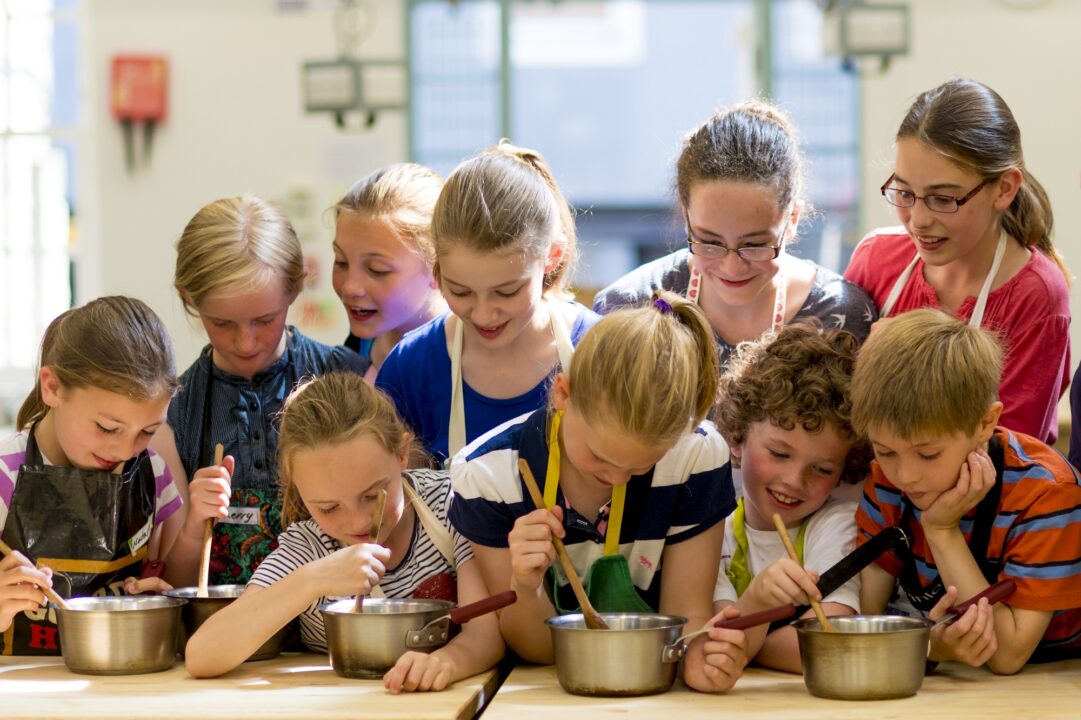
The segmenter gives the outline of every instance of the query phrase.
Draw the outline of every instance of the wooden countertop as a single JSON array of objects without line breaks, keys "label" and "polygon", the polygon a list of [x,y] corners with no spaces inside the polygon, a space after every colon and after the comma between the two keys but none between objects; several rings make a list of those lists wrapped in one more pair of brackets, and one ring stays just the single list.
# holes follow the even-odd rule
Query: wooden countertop
[{"label": "wooden countertop", "polygon": [[554,667],[520,666],[512,671],[483,715],[481,720],[566,720],[569,716],[597,719],[671,718],[681,720],[732,720],[737,718],[832,720],[851,718],[883,720],[922,720],[941,717],[982,719],[1081,718],[1081,659],[1049,664],[1029,666],[1019,675],[1006,677],[994,676],[989,671],[950,663],[926,678],[921,690],[914,698],[869,702],[834,701],[812,697],[806,690],[801,676],[750,668],[731,692],[721,695],[697,694],[679,683],[668,693],[638,698],[593,698],[568,695],[559,687]]},{"label": "wooden countertop", "polygon": [[197,680],[189,676],[180,660],[170,669],[161,673],[121,676],[78,675],[68,671],[59,657],[0,657],[0,716],[7,718],[169,718],[173,720],[215,717],[233,719],[314,718],[329,720],[340,718],[404,718],[410,720],[448,720],[472,717],[499,685],[497,669],[459,682],[440,693],[410,693],[394,696],[385,691],[380,680],[357,680],[341,678],[332,671],[327,656],[305,653],[288,653],[272,660],[244,664],[221,678]]}]

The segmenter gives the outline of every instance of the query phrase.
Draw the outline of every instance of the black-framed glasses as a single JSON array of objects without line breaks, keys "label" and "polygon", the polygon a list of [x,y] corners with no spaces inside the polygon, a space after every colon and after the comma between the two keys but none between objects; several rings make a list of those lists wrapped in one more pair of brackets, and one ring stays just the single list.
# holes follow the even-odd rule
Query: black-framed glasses
[{"label": "black-framed glasses", "polygon": [[922,200],[929,210],[939,213],[957,213],[959,208],[969,201],[984,187],[993,179],[985,179],[962,197],[957,197],[941,194],[931,194],[921,197],[910,191],[888,186],[896,177],[892,173],[880,189],[881,193],[888,203],[897,207],[908,208],[914,206],[917,200]]},{"label": "black-framed glasses", "polygon": [[722,259],[732,252],[736,253],[743,260],[749,262],[759,262],[771,260],[778,257],[784,245],[784,238],[791,219],[791,212],[788,212],[785,222],[777,236],[774,244],[764,245],[751,245],[741,246],[733,249],[720,242],[700,240],[694,237],[690,230],[689,221],[685,216],[685,222],[687,230],[687,241],[690,252],[699,257],[710,260]]}]

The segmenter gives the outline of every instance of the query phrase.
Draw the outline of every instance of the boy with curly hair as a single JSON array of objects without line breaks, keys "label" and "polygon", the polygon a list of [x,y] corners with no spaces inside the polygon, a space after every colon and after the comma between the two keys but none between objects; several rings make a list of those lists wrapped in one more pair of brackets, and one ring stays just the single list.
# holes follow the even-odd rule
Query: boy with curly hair
[{"label": "boy with curly hair", "polygon": [[1063,457],[1038,439],[996,425],[1004,406],[997,398],[1004,351],[989,332],[971,327],[939,311],[926,309],[906,313],[878,327],[860,352],[851,388],[853,427],[868,435],[876,458],[857,515],[860,544],[887,526],[901,526],[912,540],[909,552],[885,555],[862,572],[861,604],[865,613],[883,612],[894,593],[897,579],[903,591],[894,606],[910,605],[936,619],[958,600],[973,597],[998,580],[1013,578],[1017,590],[993,608],[983,599],[954,624],[933,629],[929,661],[952,659],[978,666],[986,662],[993,673],[1016,673],[1029,661],[1081,655],[1081,477]]},{"label": "boy with curly hair", "polygon": [[[824,612],[832,616],[859,612],[859,579],[853,578],[823,599],[816,585],[818,575],[846,555],[855,544],[855,503],[832,500],[831,494],[840,482],[859,483],[866,474],[870,452],[851,427],[848,393],[859,342],[851,333],[796,322],[784,327],[775,338],[741,344],[727,374],[722,377],[715,421],[742,468],[743,495],[734,513],[726,520],[721,565],[714,595],[714,612],[735,604],[743,615],[788,602],[804,606],[810,598],[823,601]],[[795,628],[785,626],[770,633],[765,626],[747,630],[747,656],[763,666],[793,672],[802,671]],[[784,520],[804,567],[789,559],[771,517],[776,513]]]}]

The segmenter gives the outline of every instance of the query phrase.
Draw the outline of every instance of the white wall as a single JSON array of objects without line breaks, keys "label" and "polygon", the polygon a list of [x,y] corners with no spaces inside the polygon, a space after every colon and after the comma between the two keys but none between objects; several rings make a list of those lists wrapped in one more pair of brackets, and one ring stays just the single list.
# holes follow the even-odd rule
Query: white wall
[{"label": "white wall", "polygon": [[[303,113],[299,69],[304,60],[331,59],[339,55],[333,28],[335,2],[313,0],[301,11],[281,11],[274,0],[88,0],[83,6],[85,34],[83,108],[86,131],[80,150],[78,303],[102,294],[121,293],[141,297],[163,317],[174,339],[180,370],[190,363],[206,340],[201,327],[188,321],[171,286],[177,237],[196,209],[215,198],[250,192],[281,202],[293,220],[306,252],[319,260],[322,278],[317,288],[305,292],[294,306],[293,317],[308,334],[337,345],[348,330],[343,312],[329,285],[331,231],[323,214],[351,182],[383,164],[403,160],[407,153],[406,121],[403,112],[381,112],[372,130],[338,130],[329,116]],[[121,129],[110,117],[107,103],[109,62],[116,53],[163,53],[170,61],[169,119],[156,131],[151,166],[130,173],[125,169]],[[361,58],[404,59],[404,19],[399,2],[376,1],[372,31],[360,46]],[[302,322],[300,308],[307,303],[323,312],[316,322]]]},{"label": "white wall", "polygon": [[[862,83],[863,140],[864,156],[862,200],[863,227],[869,229],[882,224],[897,224],[895,216],[879,194],[878,188],[891,171],[894,153],[893,139],[900,121],[915,96],[955,75],[967,76],[991,86],[1006,100],[1020,125],[1027,167],[1049,192],[1055,215],[1054,241],[1074,274],[1081,273],[1081,103],[1081,83],[1076,79],[1081,67],[1081,3],[1074,0],[1046,0],[1027,3],[1007,0],[908,0],[912,20],[911,53],[895,60],[884,75],[868,74]],[[1076,280],[1071,290],[1073,367],[1081,353],[1081,297]]]}]

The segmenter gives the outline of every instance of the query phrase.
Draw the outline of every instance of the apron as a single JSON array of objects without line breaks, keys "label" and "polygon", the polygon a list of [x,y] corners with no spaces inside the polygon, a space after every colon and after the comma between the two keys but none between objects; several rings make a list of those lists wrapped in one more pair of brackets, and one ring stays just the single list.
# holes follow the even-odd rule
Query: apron
[{"label": "apron", "polygon": [[[29,430],[25,461],[20,468],[2,537],[7,544],[40,564],[53,569],[54,590],[62,597],[121,595],[124,578],[138,574],[138,566],[147,556],[150,537],[154,528],[156,483],[147,451],[126,462],[118,472],[45,465],[34,436],[35,426]],[[3,655],[58,655],[60,651],[55,609],[46,607],[17,614],[3,637]]]},{"label": "apron", "polygon": [[[777,284],[775,293],[774,308],[772,316],[770,330],[774,333],[779,332],[785,321],[787,296],[787,287],[785,274],[783,269],[779,268],[776,274]],[[699,300],[702,283],[701,273],[694,264],[688,261],[691,274],[685,296],[696,305],[700,304]]]},{"label": "apron", "polygon": [[[444,469],[448,469],[452,458],[466,445],[466,433],[461,363],[464,334],[464,323],[454,315],[456,321],[453,333],[451,356],[451,381],[452,385],[451,404],[448,433],[448,453],[443,465]],[[556,343],[558,355],[563,372],[569,372],[573,351],[573,346],[566,323],[557,307],[550,305],[550,324]]]},{"label": "apron", "polygon": [[[968,544],[974,555],[980,570],[989,584],[997,583],[1002,567],[1001,561],[991,561],[989,544],[991,533],[997,514],[1002,491],[1004,462],[1004,449],[993,435],[989,442],[988,452],[996,469],[996,483],[976,507],[972,530]],[[925,613],[929,612],[945,593],[945,588],[940,576],[926,587],[920,581],[914,556],[906,545],[894,550],[901,558],[903,565],[899,580],[901,588],[915,608]],[[914,510],[912,504],[902,497],[903,510],[900,526],[903,530],[911,526],[914,520]]]},{"label": "apron", "polygon": [[[208,585],[245,584],[259,564],[276,546],[277,539],[281,532],[282,493],[278,485],[268,488],[237,488],[234,481],[227,517],[214,523]],[[208,374],[204,402],[199,459],[199,468],[213,464],[213,443],[211,427],[211,409],[213,378],[213,356]],[[297,381],[293,364],[289,363],[288,387],[293,387]]]},{"label": "apron", "polygon": [[[969,322],[970,327],[977,327],[981,325],[990,289],[994,278],[998,272],[1007,247],[1008,240],[1006,232],[1002,229],[998,242],[991,267],[978,295]],[[888,317],[910,277],[920,259],[918,251],[909,264],[895,282],[880,311],[880,318]]]},{"label": "apron", "polygon": [[[732,516],[733,530],[736,546],[726,572],[727,578],[732,584],[738,597],[742,595],[754,577],[750,571],[748,562],[749,548],[745,524],[745,513],[744,498],[740,497],[737,503],[737,508]],[[800,564],[803,565],[803,554],[805,538],[810,515],[800,525],[795,543],[795,548]]]},{"label": "apron", "polygon": [[[619,553],[619,541],[626,494],[626,485],[613,486],[610,512],[604,534],[604,555],[593,563],[583,581],[583,586],[595,609],[601,612],[656,612],[639,595],[633,583],[626,558]],[[544,505],[550,509],[556,504],[560,472],[559,428],[563,412],[555,412],[552,418],[549,433],[549,452],[544,491]],[[570,586],[559,582],[559,572],[554,564],[547,570],[546,581],[551,599],[558,615],[581,611],[577,603],[565,604],[559,590]]]},{"label": "apron", "polygon": [[[407,500],[413,507],[419,522],[431,540],[433,544],[450,567],[455,569],[456,575],[456,564],[453,539],[450,532],[438,518],[408,481],[403,480],[402,485]],[[375,598],[386,597],[380,586],[377,585],[371,589],[369,596]]]}]

